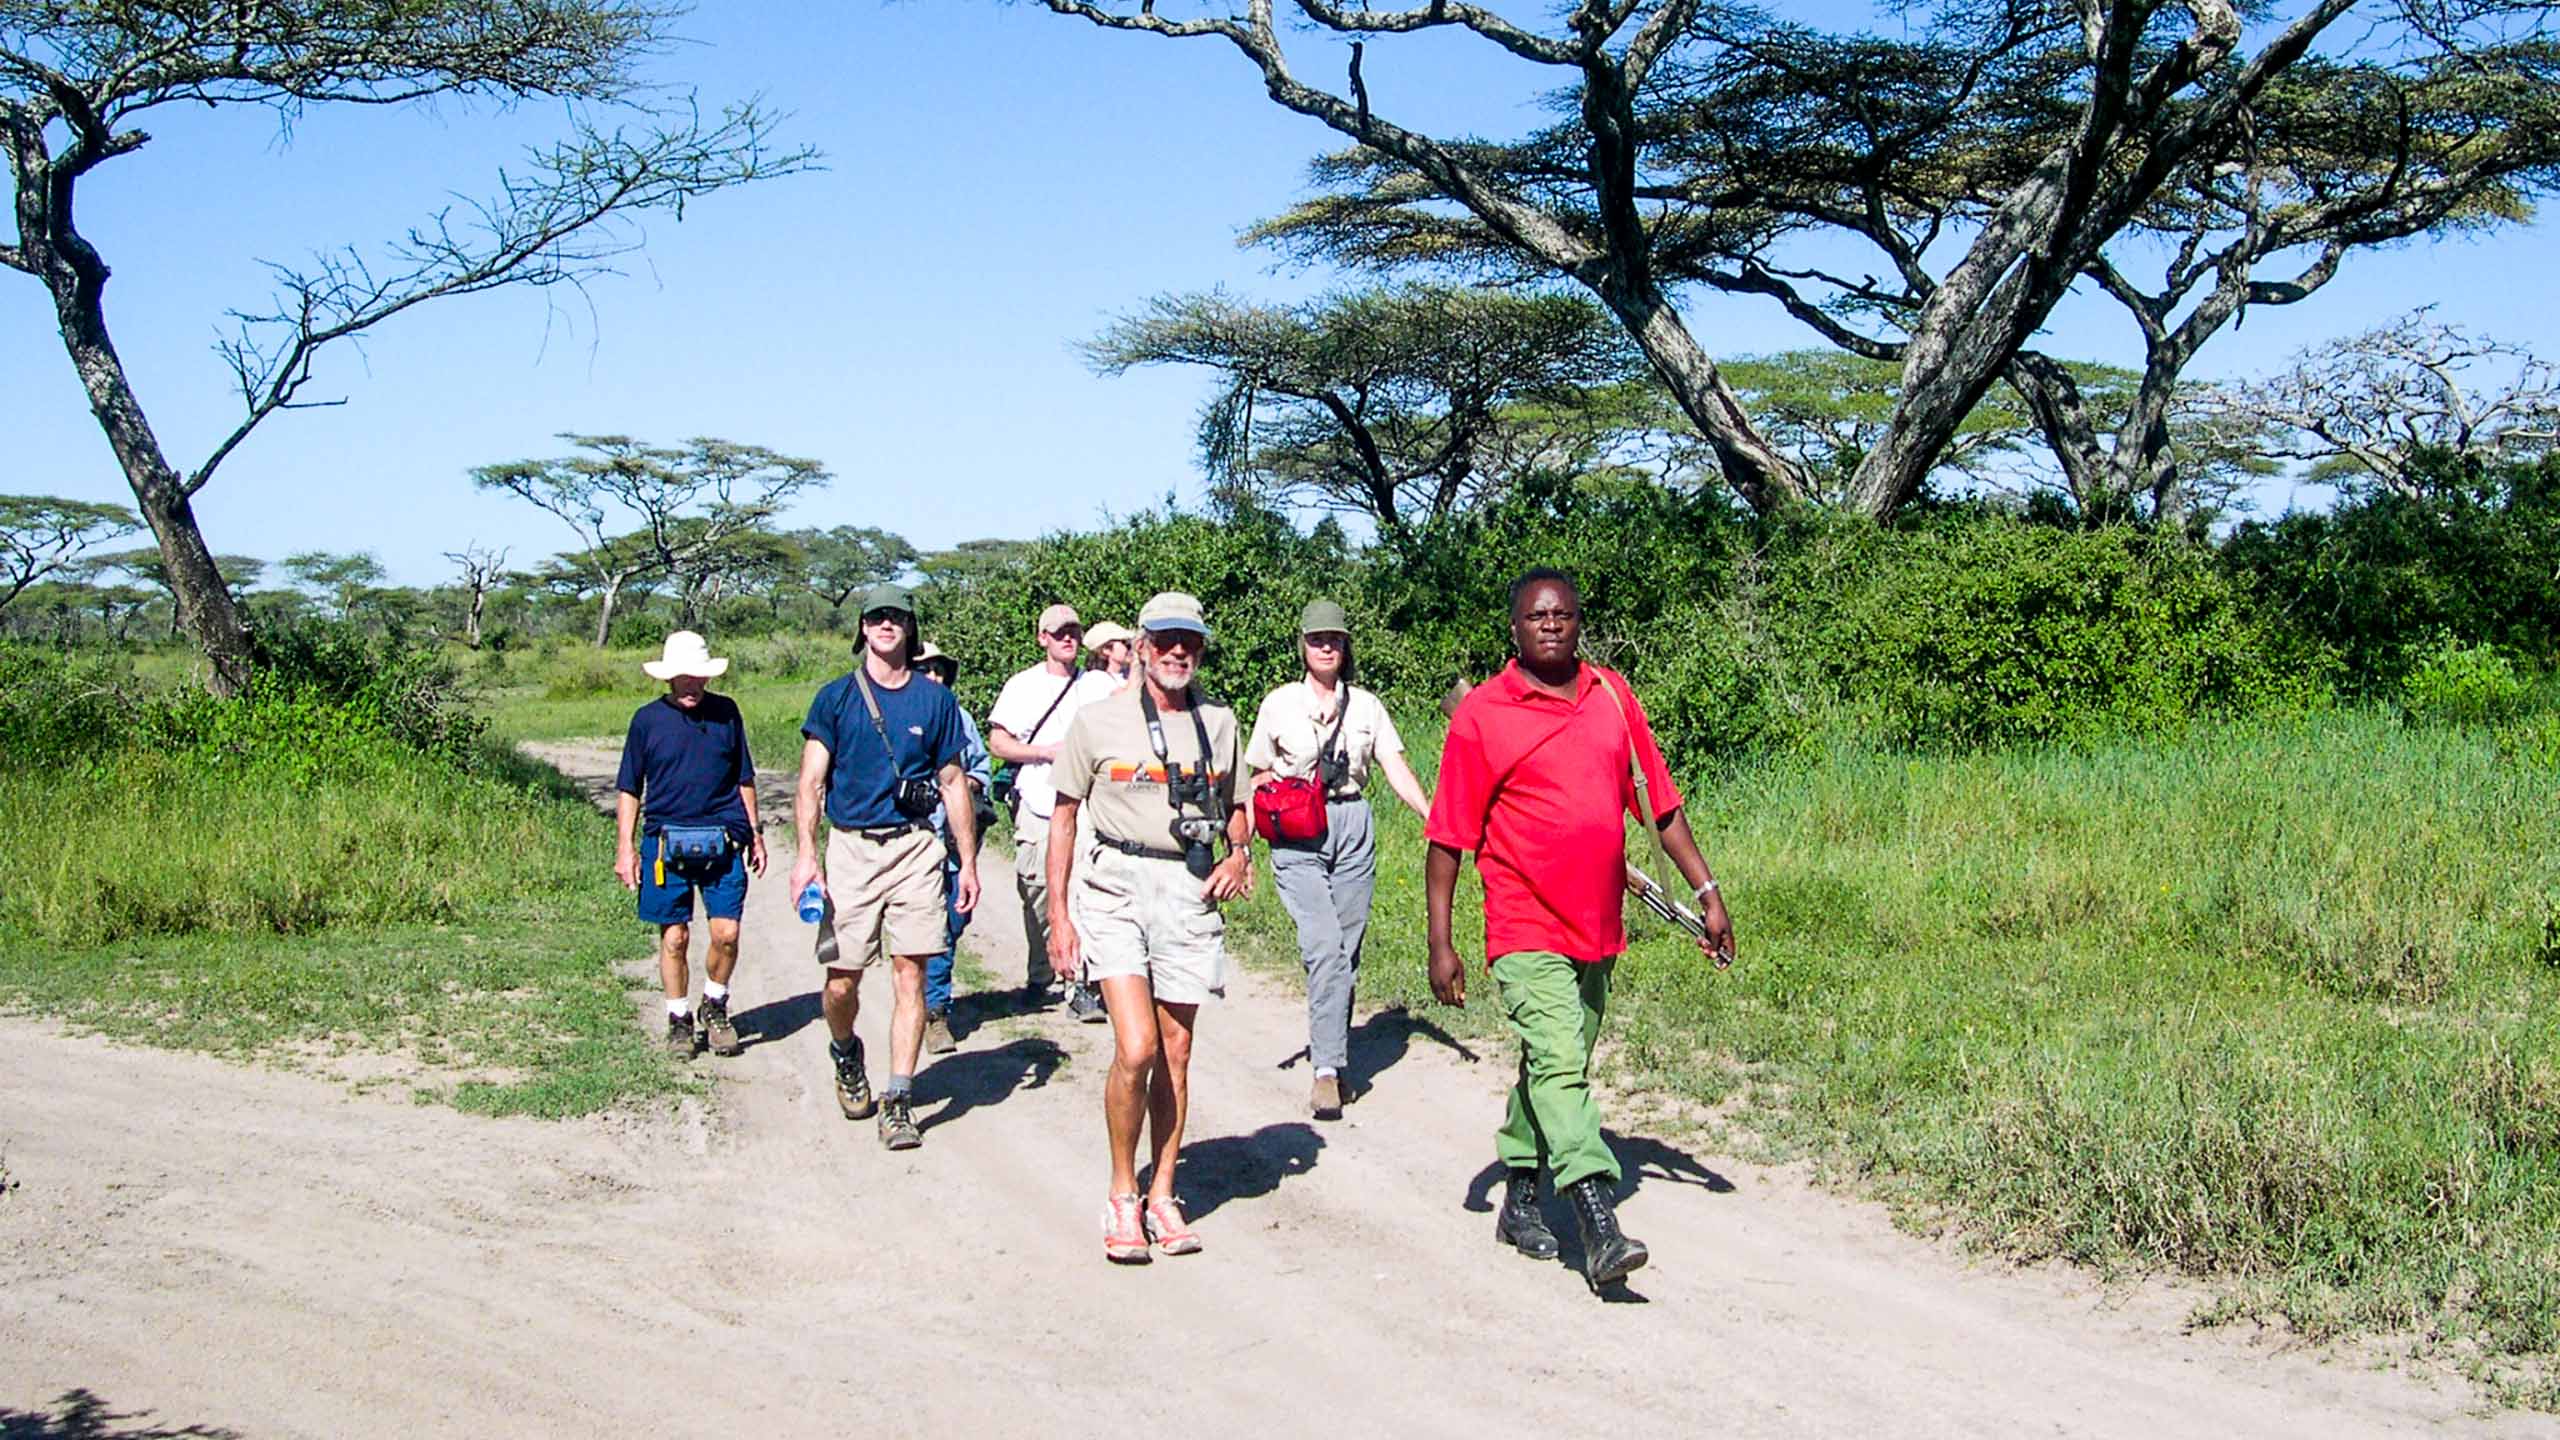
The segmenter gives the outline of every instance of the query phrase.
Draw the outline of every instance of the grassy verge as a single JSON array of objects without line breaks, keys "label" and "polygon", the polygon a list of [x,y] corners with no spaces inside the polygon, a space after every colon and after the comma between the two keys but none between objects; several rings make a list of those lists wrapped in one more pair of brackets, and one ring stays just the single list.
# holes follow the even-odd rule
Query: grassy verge
[{"label": "grassy verge", "polygon": [[[493,733],[509,741],[622,737],[635,709],[664,693],[664,685],[647,677],[640,663],[657,657],[656,650],[597,650],[554,648],[507,656],[494,655],[467,662],[466,672],[478,703],[491,720]],[[747,720],[751,747],[761,766],[795,767],[801,744],[800,727],[816,690],[849,667],[849,651],[842,645],[773,643],[746,646],[733,655],[725,645],[713,648],[733,661],[730,670],[711,687],[737,701]]]},{"label": "grassy verge", "polygon": [[[2219,1298],[2203,1318],[2280,1317],[2306,1335],[2389,1334],[2456,1360],[2511,1402],[2560,1406],[2560,854],[2560,784],[2477,732],[2408,729],[2379,716],[2332,715],[2285,727],[2193,733],[2184,740],[1936,759],[1852,754],[1736,774],[1692,789],[1689,812],[1725,882],[1746,950],[1743,964],[1719,977],[1673,936],[1644,934],[1621,967],[1610,1078],[1735,1115],[1734,1142],[1767,1157],[1808,1157],[1894,1201],[1915,1224],[1956,1226],[2003,1253],[2205,1277]],[[1363,1001],[1425,1005],[1418,824],[1381,806],[1383,866]],[[1236,917],[1250,948],[1294,970],[1290,925],[1267,890]],[[1433,1016],[1461,1033],[1489,1030],[1496,1018],[1480,999],[1466,1017]]]},{"label": "grassy verge", "polygon": [[17,696],[64,694],[69,682],[110,698],[47,710],[23,702],[0,716],[13,745],[39,761],[0,770],[0,830],[32,841],[0,848],[0,1009],[44,1015],[119,1037],[298,1065],[484,1112],[577,1115],[684,1085],[638,1025],[617,962],[646,952],[622,895],[605,876],[606,822],[549,773],[490,754],[430,756],[390,735],[359,711],[297,691],[222,703],[149,689],[111,691],[117,678],[19,671]]}]

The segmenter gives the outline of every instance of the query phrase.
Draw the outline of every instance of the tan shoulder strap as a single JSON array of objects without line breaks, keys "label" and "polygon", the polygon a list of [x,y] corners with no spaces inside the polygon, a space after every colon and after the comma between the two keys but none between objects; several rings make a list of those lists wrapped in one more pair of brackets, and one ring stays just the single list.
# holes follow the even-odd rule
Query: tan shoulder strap
[{"label": "tan shoulder strap", "polygon": [[1670,860],[1661,840],[1655,809],[1650,798],[1649,783],[1643,769],[1630,714],[1605,673],[1595,666],[1592,671],[1595,680],[1619,714],[1628,739],[1630,772],[1639,823],[1649,840],[1655,854],[1668,864]]}]

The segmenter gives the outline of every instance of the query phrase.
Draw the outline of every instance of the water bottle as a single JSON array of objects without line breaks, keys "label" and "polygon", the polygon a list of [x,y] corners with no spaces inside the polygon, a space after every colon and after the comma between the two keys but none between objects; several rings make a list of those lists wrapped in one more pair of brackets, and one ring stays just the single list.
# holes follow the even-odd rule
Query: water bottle
[{"label": "water bottle", "polygon": [[820,923],[824,915],[826,896],[822,880],[813,879],[801,892],[797,902],[798,913],[802,921],[813,924]]}]

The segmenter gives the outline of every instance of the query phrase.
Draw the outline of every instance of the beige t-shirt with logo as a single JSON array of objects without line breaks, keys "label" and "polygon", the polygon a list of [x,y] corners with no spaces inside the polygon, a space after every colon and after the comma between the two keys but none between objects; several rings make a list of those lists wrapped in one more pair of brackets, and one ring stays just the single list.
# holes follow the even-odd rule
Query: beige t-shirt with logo
[{"label": "beige t-shirt with logo", "polygon": [[[1158,762],[1140,706],[1143,682],[1083,706],[1076,713],[1051,772],[1058,796],[1082,802],[1097,834],[1162,850],[1179,850],[1183,844],[1172,829],[1175,818],[1164,765]],[[1207,729],[1214,799],[1209,809],[1185,808],[1185,818],[1211,818],[1223,829],[1237,800],[1237,721],[1230,707],[1205,702],[1196,709]],[[1160,717],[1168,761],[1188,769],[1202,760],[1198,730],[1189,711],[1164,711]]]},{"label": "beige t-shirt with logo", "polygon": [[1355,686],[1338,687],[1333,698],[1320,700],[1311,681],[1303,678],[1274,690],[1263,701],[1243,757],[1248,771],[1268,770],[1285,777],[1315,778],[1320,751],[1333,730],[1335,701],[1346,692],[1349,697],[1337,745],[1349,760],[1348,783],[1336,790],[1334,799],[1358,795],[1380,754],[1401,754],[1406,747],[1381,701],[1374,693]]}]

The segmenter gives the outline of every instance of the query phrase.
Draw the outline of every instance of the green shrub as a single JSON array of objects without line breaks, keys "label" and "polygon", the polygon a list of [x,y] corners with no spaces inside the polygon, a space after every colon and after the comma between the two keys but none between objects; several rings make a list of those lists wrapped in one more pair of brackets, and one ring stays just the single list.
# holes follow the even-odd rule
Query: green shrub
[{"label": "green shrub", "polygon": [[2506,654],[2487,644],[2461,644],[2448,637],[2441,637],[2407,665],[2400,685],[2402,710],[2414,721],[2450,725],[2496,725],[2521,718],[2532,703],[2531,687]]}]

